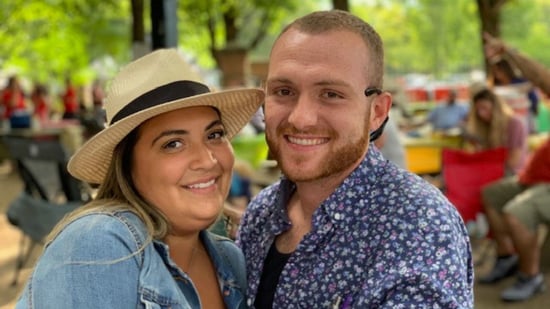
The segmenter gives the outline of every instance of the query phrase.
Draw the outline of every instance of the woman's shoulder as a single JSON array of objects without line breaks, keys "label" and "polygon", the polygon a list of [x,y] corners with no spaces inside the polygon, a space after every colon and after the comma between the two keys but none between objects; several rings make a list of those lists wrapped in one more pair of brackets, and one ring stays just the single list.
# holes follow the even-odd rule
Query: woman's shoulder
[{"label": "woman's shoulder", "polygon": [[527,126],[526,122],[525,121],[520,115],[514,114],[512,115],[511,115],[508,121],[508,133],[509,135],[514,134],[516,134],[522,137],[527,138],[528,133]]},{"label": "woman's shoulder", "polygon": [[144,224],[134,213],[127,211],[121,212],[96,212],[87,214],[77,218],[65,225],[62,229],[47,246],[69,246],[75,249],[92,250],[110,249],[118,243],[122,247],[127,245],[128,249],[133,250],[142,247],[147,237],[147,232]]}]

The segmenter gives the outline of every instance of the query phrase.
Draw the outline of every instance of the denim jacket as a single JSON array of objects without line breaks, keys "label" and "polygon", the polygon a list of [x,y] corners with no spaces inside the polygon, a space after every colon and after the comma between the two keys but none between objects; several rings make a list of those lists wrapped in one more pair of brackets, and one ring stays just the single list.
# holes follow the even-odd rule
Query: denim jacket
[{"label": "denim jacket", "polygon": [[[194,308],[202,308],[197,291],[189,276],[180,269],[169,257],[169,249],[167,245],[159,241],[150,242],[143,247],[147,234],[145,226],[139,218],[130,212],[97,213],[84,216],[69,224],[45,249],[25,287],[15,308]],[[244,297],[246,286],[246,278],[243,255],[231,240],[203,231],[200,236],[216,268],[222,296],[227,308],[246,308]]]}]

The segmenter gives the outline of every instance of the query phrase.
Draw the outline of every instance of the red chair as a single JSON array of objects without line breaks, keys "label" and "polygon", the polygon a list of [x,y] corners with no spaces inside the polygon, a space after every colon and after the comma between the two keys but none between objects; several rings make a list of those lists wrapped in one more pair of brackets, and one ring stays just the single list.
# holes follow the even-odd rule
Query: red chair
[{"label": "red chair", "polygon": [[492,246],[492,241],[490,241],[490,232],[485,222],[481,222],[478,219],[483,212],[483,207],[481,193],[481,189],[486,185],[503,177],[505,173],[505,163],[507,159],[507,149],[503,148],[496,149],[473,153],[469,153],[462,150],[450,149],[442,149],[442,171],[445,195],[456,208],[467,226],[471,237],[481,238],[482,242],[477,244],[473,243],[472,246],[480,252],[474,264],[479,265],[483,263]]},{"label": "red chair", "polygon": [[487,184],[503,177],[505,172],[505,163],[507,159],[507,149],[503,148],[495,149],[472,153],[454,149],[442,149],[442,167],[445,195],[457,209],[465,223],[476,220],[477,214],[483,212],[481,193],[481,188]]}]

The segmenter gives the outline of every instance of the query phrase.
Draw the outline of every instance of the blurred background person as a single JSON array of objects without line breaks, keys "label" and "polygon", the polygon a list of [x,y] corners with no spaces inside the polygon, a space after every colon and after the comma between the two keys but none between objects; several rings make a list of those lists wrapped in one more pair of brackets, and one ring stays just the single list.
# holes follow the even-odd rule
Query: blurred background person
[{"label": "blurred background person", "polygon": [[64,108],[63,119],[78,119],[79,108],[78,95],[76,87],[73,84],[71,77],[65,77],[65,89],[61,96],[62,103]]},{"label": "blurred background person", "polygon": [[31,117],[30,113],[27,109],[25,94],[16,75],[11,75],[8,79],[7,85],[2,92],[1,99],[1,105],[3,106],[4,112],[3,117],[4,121],[8,122],[11,128],[26,128],[30,127],[31,121]]},{"label": "blurred background person", "polygon": [[527,135],[528,137],[527,129],[524,122],[515,114],[509,106],[505,103],[490,89],[485,88],[478,91],[473,95],[469,114],[465,130],[463,136],[468,145],[477,151],[497,148],[502,147],[506,148],[508,152],[508,157],[505,168],[507,176],[515,174],[523,167],[528,152]]},{"label": "blurred background person", "polygon": [[36,120],[42,123],[49,121],[50,117],[50,101],[48,95],[48,90],[44,84],[40,83],[35,83],[33,90],[31,94],[31,101],[33,104],[33,114]]},{"label": "blurred background person", "polygon": [[386,124],[383,132],[379,138],[374,141],[374,143],[380,150],[385,158],[402,168],[405,169],[407,168],[406,164],[405,149],[403,141],[401,135],[401,133],[395,121],[390,115]]},{"label": "blurred background person", "polygon": [[[468,105],[457,102],[457,91],[453,89],[449,91],[449,95],[445,103],[436,105],[435,107],[430,110],[426,118],[420,122],[410,124],[405,128],[408,130],[415,129],[426,125],[430,125],[433,132],[448,132],[453,129],[459,129],[464,125],[468,115]],[[413,136],[422,135],[414,131],[408,133]]]},{"label": "blurred background person", "polygon": [[513,110],[521,116],[525,122],[530,133],[536,132],[535,121],[538,110],[539,100],[536,90],[530,82],[519,74],[506,59],[500,58],[499,60],[491,65],[494,81],[494,90],[499,95],[511,106]]}]

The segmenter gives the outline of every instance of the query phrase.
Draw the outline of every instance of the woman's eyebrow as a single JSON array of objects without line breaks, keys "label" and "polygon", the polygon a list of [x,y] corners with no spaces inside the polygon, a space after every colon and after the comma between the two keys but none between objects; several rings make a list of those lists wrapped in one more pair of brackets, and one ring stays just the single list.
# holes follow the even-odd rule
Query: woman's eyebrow
[{"label": "woman's eyebrow", "polygon": [[[165,136],[174,135],[185,135],[189,134],[189,130],[180,129],[176,129],[174,130],[168,130],[161,132],[158,136],[154,138],[151,144],[152,145],[153,145],[161,138]],[[206,131],[218,125],[223,125],[222,121],[220,119],[216,119],[209,124],[205,127],[205,131]]]},{"label": "woman's eyebrow", "polygon": [[174,135],[185,135],[189,134],[189,131],[180,129],[175,129],[177,130],[168,130],[161,132],[158,136],[154,138],[151,144],[152,145],[153,145],[161,138],[165,136]]}]

